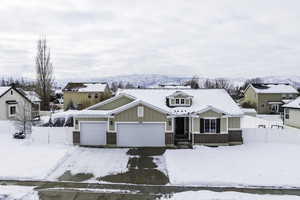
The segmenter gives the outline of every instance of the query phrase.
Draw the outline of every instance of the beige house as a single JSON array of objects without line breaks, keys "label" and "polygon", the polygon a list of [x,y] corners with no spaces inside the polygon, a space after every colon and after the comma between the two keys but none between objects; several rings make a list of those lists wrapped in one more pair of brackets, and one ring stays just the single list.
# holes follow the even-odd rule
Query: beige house
[{"label": "beige house", "polygon": [[244,114],[241,110],[225,90],[219,89],[200,89],[196,90],[192,89],[125,89],[119,91],[114,97],[90,107],[77,113],[74,118],[74,127],[73,138],[74,144],[86,146],[114,146],[118,147],[155,146],[171,146],[183,144],[188,145],[199,144],[215,146],[222,145],[242,144],[242,134],[240,118]]},{"label": "beige house", "polygon": [[300,97],[297,98],[297,99],[283,106],[284,108],[284,120],[283,120],[285,125],[291,126],[293,127],[300,128]]},{"label": "beige house", "polygon": [[20,89],[17,89],[13,87],[8,86],[6,87],[0,87],[0,120],[13,120],[17,116],[18,112],[21,112],[20,109],[24,109],[25,106],[28,113],[31,113],[31,118],[33,119],[40,116],[39,115],[40,101],[38,97],[37,97],[33,99],[32,93],[27,91],[27,92]]},{"label": "beige house", "polygon": [[288,84],[267,84],[263,83],[265,84],[249,84],[245,91],[244,92],[244,98],[240,100],[240,104],[243,106],[247,105],[248,107],[249,105],[254,108],[255,108],[258,114],[274,114],[281,113],[283,112],[282,105],[291,101],[295,99],[298,95],[298,91],[292,86]]},{"label": "beige house", "polygon": [[75,83],[69,82],[63,90],[64,105],[64,109],[66,110],[71,107],[74,107],[74,109],[78,109],[80,110],[100,102],[110,97],[111,97],[112,94],[109,87],[107,83],[91,83],[93,82],[88,83],[88,82]]}]

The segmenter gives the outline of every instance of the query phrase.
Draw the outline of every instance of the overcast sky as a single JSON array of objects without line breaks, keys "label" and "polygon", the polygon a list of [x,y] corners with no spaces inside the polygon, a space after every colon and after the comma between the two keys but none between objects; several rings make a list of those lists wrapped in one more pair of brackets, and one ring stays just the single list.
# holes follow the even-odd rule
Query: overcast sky
[{"label": "overcast sky", "polygon": [[195,74],[208,77],[249,77],[271,75],[300,75],[300,0],[294,0],[127,0],[53,0],[49,1],[35,0],[1,0],[0,9],[0,76],[15,76],[34,77],[34,60],[36,52],[36,42],[41,36],[46,35],[51,52],[56,78],[67,78],[97,77],[132,74],[160,74],[189,76]]}]

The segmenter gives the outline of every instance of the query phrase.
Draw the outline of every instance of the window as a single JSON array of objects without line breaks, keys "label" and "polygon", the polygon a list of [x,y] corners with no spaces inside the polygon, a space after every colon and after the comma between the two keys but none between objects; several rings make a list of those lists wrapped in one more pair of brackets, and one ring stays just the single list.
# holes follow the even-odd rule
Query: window
[{"label": "window", "polygon": [[10,106],[9,109],[9,116],[15,116],[16,114],[16,106]]},{"label": "window", "polygon": [[204,132],[207,133],[216,133],[216,119],[204,119]]},{"label": "window", "polygon": [[288,96],[286,94],[282,94],[282,98],[286,98]]},{"label": "window", "polygon": [[179,104],[179,99],[176,99],[175,102],[177,104]]},{"label": "window", "polygon": [[285,119],[289,119],[289,109],[287,107],[285,110]]},{"label": "window", "polygon": [[181,99],[181,104],[185,104],[185,99]]},{"label": "window", "polygon": [[88,94],[88,98],[90,99],[91,98],[91,94]]},{"label": "window", "polygon": [[13,90],[12,89],[10,93],[11,93],[12,96],[13,94]]},{"label": "window", "polygon": [[97,99],[98,98],[98,94],[95,94],[95,98]]},{"label": "window", "polygon": [[138,106],[137,112],[137,116],[140,117],[144,117],[144,107],[142,106]]}]

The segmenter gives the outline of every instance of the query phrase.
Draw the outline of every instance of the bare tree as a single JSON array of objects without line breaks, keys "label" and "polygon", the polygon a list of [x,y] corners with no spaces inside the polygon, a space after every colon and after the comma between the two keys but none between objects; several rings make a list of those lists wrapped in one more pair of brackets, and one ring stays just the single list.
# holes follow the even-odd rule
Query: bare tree
[{"label": "bare tree", "polygon": [[14,125],[17,131],[22,132],[26,135],[31,133],[32,129],[32,116],[31,107],[31,103],[26,101],[22,101],[18,102],[15,116],[14,121]]},{"label": "bare tree", "polygon": [[46,39],[40,39],[39,41],[38,39],[37,52],[36,61],[37,81],[37,91],[40,96],[42,101],[41,105],[41,109],[45,110],[49,110],[50,96],[52,92],[53,82],[53,66],[50,59],[50,51],[47,45],[47,43]]}]

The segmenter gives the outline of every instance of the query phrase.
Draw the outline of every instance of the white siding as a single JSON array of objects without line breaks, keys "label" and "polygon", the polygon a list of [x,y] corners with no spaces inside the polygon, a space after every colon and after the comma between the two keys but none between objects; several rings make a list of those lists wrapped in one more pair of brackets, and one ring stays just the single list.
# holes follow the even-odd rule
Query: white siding
[{"label": "white siding", "polygon": [[[28,102],[24,97],[14,90],[11,89],[5,95],[0,98],[0,120],[8,120],[8,103],[7,105],[6,101],[15,101],[20,102],[24,104],[24,102]],[[30,114],[31,112],[31,103],[27,103],[24,105],[29,105],[30,107]],[[11,94],[11,90],[13,91],[13,94]],[[17,107],[17,111],[18,113],[18,109]]]}]

